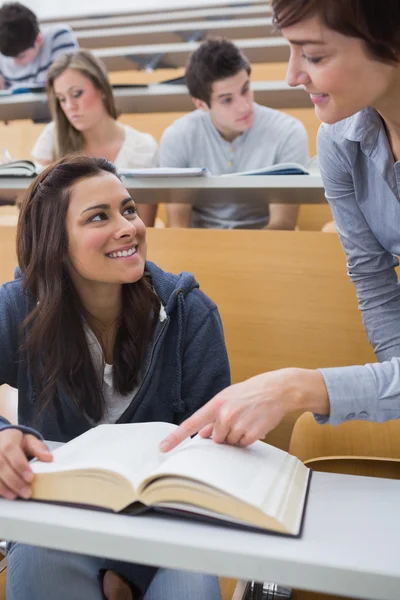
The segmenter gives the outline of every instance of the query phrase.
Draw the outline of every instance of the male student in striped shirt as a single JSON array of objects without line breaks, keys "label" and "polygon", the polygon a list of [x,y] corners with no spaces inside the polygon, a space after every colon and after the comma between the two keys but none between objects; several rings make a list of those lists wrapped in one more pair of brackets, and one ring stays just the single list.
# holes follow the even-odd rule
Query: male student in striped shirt
[{"label": "male student in striped shirt", "polygon": [[0,10],[0,89],[29,86],[36,84],[45,84],[48,69],[54,60],[60,55],[78,48],[78,43],[70,27],[64,24],[60,24],[41,30],[36,15],[27,7],[17,2],[4,3]]}]

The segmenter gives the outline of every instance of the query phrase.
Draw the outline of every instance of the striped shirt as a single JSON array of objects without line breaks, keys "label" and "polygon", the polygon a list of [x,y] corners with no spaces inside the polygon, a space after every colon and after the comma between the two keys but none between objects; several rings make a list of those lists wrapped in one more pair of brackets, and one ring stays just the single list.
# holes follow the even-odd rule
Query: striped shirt
[{"label": "striped shirt", "polygon": [[321,369],[328,391],[331,408],[329,419],[317,417],[319,421],[335,424],[354,419],[383,421],[400,418],[400,286],[395,268],[399,265],[400,245],[400,161],[395,161],[387,136],[383,120],[373,108],[367,108],[354,116],[332,125],[322,125],[318,135],[318,156],[327,198],[331,206],[339,236],[347,258],[348,273],[355,286],[366,332],[379,362],[367,365]]},{"label": "striped shirt", "polygon": [[0,75],[4,78],[6,88],[13,87],[23,87],[24,85],[41,84],[45,84],[49,67],[56,58],[64,53],[73,51],[79,48],[78,43],[74,34],[68,25],[60,24],[42,31],[43,37],[43,43],[36,58],[27,65],[16,65],[12,57],[7,57],[0,54]]}]

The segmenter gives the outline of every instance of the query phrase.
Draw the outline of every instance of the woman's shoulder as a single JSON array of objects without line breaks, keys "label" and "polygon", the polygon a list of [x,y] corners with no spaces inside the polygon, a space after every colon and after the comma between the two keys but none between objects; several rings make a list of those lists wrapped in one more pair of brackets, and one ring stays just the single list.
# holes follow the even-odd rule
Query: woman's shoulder
[{"label": "woman's shoulder", "polygon": [[117,168],[147,168],[155,166],[157,149],[157,143],[151,134],[141,132],[127,125],[123,125],[125,133],[125,138],[123,144],[115,162]]},{"label": "woman's shoulder", "polygon": [[38,139],[36,141],[31,153],[33,157],[39,160],[51,160],[53,153],[53,147],[55,139],[55,126],[54,122],[49,122],[44,128],[39,135]]},{"label": "woman's shoulder", "polygon": [[124,124],[123,126],[125,131],[125,140],[124,145],[136,148],[139,147],[146,147],[151,148],[155,150],[157,147],[157,143],[154,137],[150,134],[139,131],[132,127],[128,125]]},{"label": "woman's shoulder", "polygon": [[14,280],[7,282],[0,286],[0,322],[7,314],[8,316],[12,313],[20,315],[23,319],[27,309],[27,305],[29,302],[23,288],[22,278],[17,274]]},{"label": "woman's shoulder", "polygon": [[215,306],[214,302],[199,289],[199,284],[192,273],[186,271],[176,274],[165,271],[152,262],[146,261],[146,272],[150,275],[153,286],[168,315],[177,306],[179,293],[181,293],[188,308],[196,307],[200,312],[213,310]]}]

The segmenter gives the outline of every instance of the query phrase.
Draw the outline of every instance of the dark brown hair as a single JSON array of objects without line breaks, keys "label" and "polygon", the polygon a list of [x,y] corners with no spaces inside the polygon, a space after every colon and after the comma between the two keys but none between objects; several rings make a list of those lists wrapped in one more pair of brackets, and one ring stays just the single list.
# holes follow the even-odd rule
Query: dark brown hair
[{"label": "dark brown hair", "polygon": [[189,58],[186,69],[185,76],[185,81],[191,96],[204,101],[210,107],[210,102],[212,90],[212,86],[214,82],[234,76],[244,69],[249,76],[251,73],[251,67],[247,59],[241,52],[238,47],[229,40],[214,38],[203,42],[193,54]]},{"label": "dark brown hair", "polygon": [[[39,392],[39,409],[58,402],[57,389],[59,384],[69,393],[79,409],[96,422],[100,420],[105,411],[105,402],[102,391],[102,378],[94,367],[83,327],[84,309],[68,273],[65,262],[68,250],[68,238],[65,224],[69,203],[71,187],[82,179],[101,175],[106,172],[117,176],[115,168],[110,162],[103,158],[70,155],[47,167],[31,185],[23,201],[17,229],[17,255],[23,278],[24,288],[35,304],[24,324],[26,340],[22,348],[28,358],[36,388]],[[134,283],[122,285],[122,309],[115,341],[113,367],[113,381],[115,389],[122,394],[130,393],[137,383],[140,367],[155,327],[161,303],[152,289],[150,278],[146,275]]]},{"label": "dark brown hair", "polygon": [[38,21],[36,15],[27,7],[18,2],[4,3],[0,10],[0,53],[6,56],[14,57],[34,46],[37,37],[40,31]]},{"label": "dark brown hair", "polygon": [[344,35],[361,39],[365,42],[367,50],[375,59],[388,63],[400,62],[400,0],[343,0],[272,0],[273,18],[277,27],[281,29],[292,25],[306,18],[318,15],[327,27]]}]

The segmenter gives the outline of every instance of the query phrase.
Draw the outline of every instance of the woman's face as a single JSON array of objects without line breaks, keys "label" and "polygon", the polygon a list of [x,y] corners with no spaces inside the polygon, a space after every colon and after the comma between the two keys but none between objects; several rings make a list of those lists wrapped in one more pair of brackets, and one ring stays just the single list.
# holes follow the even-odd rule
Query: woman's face
[{"label": "woman's face", "polygon": [[68,239],[68,268],[75,284],[91,282],[98,284],[120,284],[136,282],[143,276],[146,257],[146,227],[136,213],[135,204],[124,186],[118,178],[110,173],[104,172],[100,175],[83,179],[74,184],[70,191],[70,200],[66,220],[66,227]]},{"label": "woman's face", "polygon": [[59,102],[62,109],[72,126],[79,131],[83,132],[93,127],[103,118],[108,114],[103,101],[102,92],[94,86],[90,80],[77,70],[68,68],[58,77],[54,81],[53,87],[55,95]]},{"label": "woman's face", "polygon": [[326,27],[317,16],[299,22],[281,31],[290,44],[291,53],[287,74],[287,81],[290,86],[303,85],[313,101],[317,118],[326,123],[334,123],[350,116],[369,106],[377,108],[385,101],[385,96],[390,93],[396,71],[398,76],[398,68],[378,61],[368,54],[364,42],[357,38],[348,37]]}]

